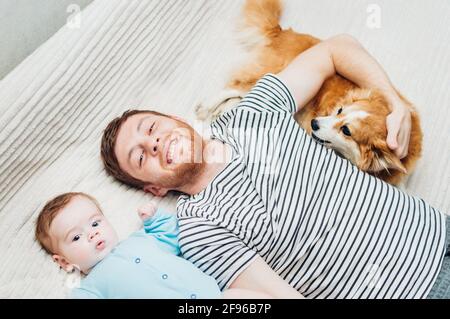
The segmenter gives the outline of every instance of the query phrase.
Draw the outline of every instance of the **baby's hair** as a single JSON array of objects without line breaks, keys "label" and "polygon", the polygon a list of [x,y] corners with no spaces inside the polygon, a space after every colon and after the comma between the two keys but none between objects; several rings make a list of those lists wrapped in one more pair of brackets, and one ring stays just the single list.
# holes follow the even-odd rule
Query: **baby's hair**
[{"label": "baby's hair", "polygon": [[55,252],[52,246],[49,231],[52,222],[59,212],[68,205],[70,201],[74,198],[78,196],[84,197],[91,201],[96,205],[100,212],[102,212],[101,208],[96,199],[89,195],[85,193],[79,192],[67,192],[69,193],[64,193],[57,196],[47,202],[40,212],[36,222],[35,237],[43,249],[49,254],[54,254]]}]

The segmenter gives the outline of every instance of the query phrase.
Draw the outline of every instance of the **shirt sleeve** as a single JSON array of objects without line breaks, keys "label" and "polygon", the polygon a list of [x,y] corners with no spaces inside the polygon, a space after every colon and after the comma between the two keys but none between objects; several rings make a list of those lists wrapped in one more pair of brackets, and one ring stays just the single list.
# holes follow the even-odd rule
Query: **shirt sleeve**
[{"label": "shirt sleeve", "polygon": [[257,252],[247,247],[237,236],[221,226],[203,218],[195,217],[179,217],[180,229],[180,244],[183,257],[190,261],[206,274],[215,278],[221,290],[227,289],[232,283],[254,260],[257,256]]},{"label": "shirt sleeve", "polygon": [[238,108],[247,109],[252,111],[261,112],[265,111],[274,112],[286,112],[290,114],[297,112],[297,106],[289,88],[275,75],[270,73],[263,76],[242,100],[237,107]]},{"label": "shirt sleeve", "polygon": [[168,213],[159,208],[158,209],[154,216],[148,219],[144,223],[144,229],[145,233],[152,236],[156,239],[159,246],[163,249],[175,255],[180,255],[180,250],[178,240],[178,225],[176,215]]}]

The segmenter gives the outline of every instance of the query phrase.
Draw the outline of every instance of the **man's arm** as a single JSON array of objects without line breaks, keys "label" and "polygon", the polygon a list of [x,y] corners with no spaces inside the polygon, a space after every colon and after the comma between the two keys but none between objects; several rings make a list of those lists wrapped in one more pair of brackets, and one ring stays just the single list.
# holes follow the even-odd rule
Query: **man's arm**
[{"label": "man's arm", "polygon": [[358,41],[347,35],[338,35],[322,42],[305,51],[292,61],[278,76],[290,89],[299,109],[308,103],[317,93],[325,80],[329,77],[337,73],[350,80],[360,87],[375,88],[381,91],[389,103],[392,111],[387,120],[388,133],[387,142],[391,149],[395,149],[398,156],[402,158],[407,155],[411,124],[410,112],[408,108],[398,95],[387,75],[378,63],[362,46]]},{"label": "man's arm", "polygon": [[292,287],[270,268],[262,258],[258,256],[231,284],[229,288],[236,288],[250,290],[276,298],[287,299],[300,299],[304,298],[299,292]]},{"label": "man's arm", "polygon": [[274,299],[271,295],[246,289],[236,288],[229,288],[231,289],[226,289],[222,294],[222,298],[227,299]]}]

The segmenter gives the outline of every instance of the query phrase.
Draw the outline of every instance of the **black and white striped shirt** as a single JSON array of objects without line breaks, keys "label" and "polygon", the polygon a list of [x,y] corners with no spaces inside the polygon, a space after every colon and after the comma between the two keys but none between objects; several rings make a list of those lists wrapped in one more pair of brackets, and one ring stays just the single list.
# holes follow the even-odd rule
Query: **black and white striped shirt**
[{"label": "black and white striped shirt", "polygon": [[233,147],[233,159],[209,184],[206,189],[193,196],[181,195],[177,204],[180,231],[179,240],[184,257],[215,278],[222,290],[227,288],[258,254],[284,279],[306,297],[315,298],[422,298],[427,296],[440,269],[445,249],[445,216],[419,198],[408,195],[396,188],[359,170],[348,161],[314,141],[297,123],[291,115],[297,108],[290,91],[276,76],[269,74],[262,78],[237,107],[225,113],[211,125],[212,135]]}]

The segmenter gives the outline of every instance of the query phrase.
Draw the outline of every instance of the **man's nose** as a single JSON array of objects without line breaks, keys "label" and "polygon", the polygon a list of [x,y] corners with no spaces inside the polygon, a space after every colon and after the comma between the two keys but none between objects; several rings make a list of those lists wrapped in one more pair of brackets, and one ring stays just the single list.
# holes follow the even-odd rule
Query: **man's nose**
[{"label": "man's nose", "polygon": [[312,119],[311,122],[311,127],[313,131],[315,131],[319,130],[319,125],[317,120],[316,119]]},{"label": "man's nose", "polygon": [[147,149],[147,153],[148,151],[151,155],[155,156],[159,153],[158,152],[162,146],[161,144],[161,140],[159,137],[155,138],[151,138],[150,136],[145,142],[145,146]]}]

